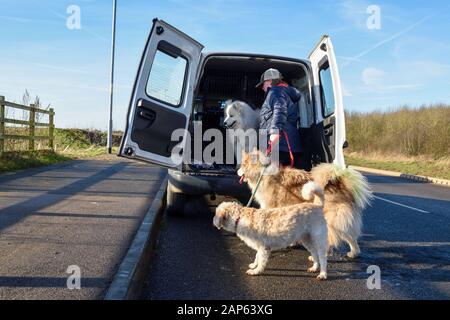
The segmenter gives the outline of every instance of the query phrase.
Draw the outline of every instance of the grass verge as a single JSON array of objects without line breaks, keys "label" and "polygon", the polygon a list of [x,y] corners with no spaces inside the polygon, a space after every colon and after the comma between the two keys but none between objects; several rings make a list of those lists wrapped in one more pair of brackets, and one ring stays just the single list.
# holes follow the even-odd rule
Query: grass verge
[{"label": "grass verge", "polygon": [[29,168],[42,166],[54,164],[72,159],[65,155],[59,154],[52,151],[37,151],[35,152],[8,152],[3,154],[0,158],[0,172],[5,172],[19,170]]},{"label": "grass verge", "polygon": [[[25,151],[28,146],[28,142],[9,140],[6,146],[7,151],[0,156],[0,172],[6,172],[54,164],[69,160],[82,159],[98,159],[105,160],[112,159],[117,152],[121,133],[117,132],[113,133],[113,145],[117,146],[113,148],[113,155],[108,155],[106,151],[106,141],[107,137],[106,133],[98,130],[78,129],[61,129],[55,128],[55,134],[54,141],[55,151],[43,150],[33,152]],[[8,127],[9,134],[26,135],[25,129],[20,127]],[[48,149],[48,145],[41,145],[40,141],[34,146],[38,149]],[[36,135],[46,135],[46,132],[40,132]]]},{"label": "grass verge", "polygon": [[348,165],[352,165],[384,170],[392,171],[410,174],[446,179],[450,179],[450,159],[440,158],[442,159],[432,159],[424,157],[409,157],[394,155],[364,154],[356,153],[345,154],[346,164]]},{"label": "grass verge", "polygon": [[105,147],[92,146],[86,149],[66,149],[65,151],[57,152],[47,150],[32,152],[5,152],[0,158],[0,173],[25,169],[30,168],[50,165],[60,163],[66,161],[80,159],[101,159],[103,160],[113,158],[119,148],[114,147],[112,151],[112,156],[107,154]]}]

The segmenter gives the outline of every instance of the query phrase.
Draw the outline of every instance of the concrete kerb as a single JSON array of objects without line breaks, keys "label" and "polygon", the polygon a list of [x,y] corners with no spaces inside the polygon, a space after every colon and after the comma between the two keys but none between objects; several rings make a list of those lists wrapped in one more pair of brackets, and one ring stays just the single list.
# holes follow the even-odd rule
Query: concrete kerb
[{"label": "concrete kerb", "polygon": [[389,176],[398,177],[410,180],[428,183],[436,184],[444,186],[450,187],[450,180],[436,178],[418,175],[414,175],[410,174],[391,171],[376,169],[357,166],[350,165],[349,168],[355,169],[355,170],[367,172],[377,174],[385,175]]},{"label": "concrete kerb", "polygon": [[104,298],[106,300],[127,300],[136,299],[139,297],[143,287],[146,274],[150,264],[151,252],[156,242],[157,236],[162,215],[166,205],[166,196],[168,179],[167,175],[161,185],[136,234],[111,284],[108,289]]}]

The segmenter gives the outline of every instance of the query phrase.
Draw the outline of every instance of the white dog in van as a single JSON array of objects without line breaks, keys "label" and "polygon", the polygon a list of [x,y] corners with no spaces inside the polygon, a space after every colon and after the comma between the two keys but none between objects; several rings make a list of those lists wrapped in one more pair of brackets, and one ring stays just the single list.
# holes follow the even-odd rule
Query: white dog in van
[{"label": "white dog in van", "polygon": [[226,128],[235,129],[233,130],[241,129],[245,131],[249,129],[253,129],[258,130],[259,126],[260,118],[260,109],[253,109],[251,106],[244,102],[237,100],[235,101],[229,100],[225,102],[224,115],[224,125]]},{"label": "white dog in van", "polygon": [[224,120],[223,124],[225,128],[230,129],[234,131],[232,138],[234,145],[238,145],[241,150],[236,150],[236,159],[240,156],[242,150],[249,152],[257,145],[252,145],[243,137],[239,137],[237,136],[240,132],[245,134],[249,130],[254,130],[257,137],[260,120],[260,109],[254,109],[248,104],[242,101],[237,100],[235,101],[229,100],[225,102],[224,115]]}]

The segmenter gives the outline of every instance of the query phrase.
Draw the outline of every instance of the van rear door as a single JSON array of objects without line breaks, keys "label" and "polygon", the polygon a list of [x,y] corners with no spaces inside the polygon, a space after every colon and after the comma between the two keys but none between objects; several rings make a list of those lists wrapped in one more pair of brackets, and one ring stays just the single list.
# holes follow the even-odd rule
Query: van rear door
[{"label": "van rear door", "polygon": [[[188,138],[187,131],[191,114],[196,75],[203,46],[199,43],[185,34],[161,20],[154,19],[153,24],[140,64],[133,89],[128,112],[126,127],[119,151],[119,156],[147,161],[164,167],[177,168],[181,167],[180,157],[172,157],[172,152],[176,146],[178,156],[182,155]],[[173,142],[172,133],[176,130],[183,133]]]},{"label": "van rear door", "polygon": [[344,144],[346,144],[345,123],[345,118],[343,102],[342,88],[337,64],[332,43],[330,37],[325,34],[309,56],[313,72],[313,78],[315,102],[317,118],[318,123],[323,123],[324,140],[324,147],[327,148],[326,153],[334,163],[345,168],[345,163],[343,153]]}]

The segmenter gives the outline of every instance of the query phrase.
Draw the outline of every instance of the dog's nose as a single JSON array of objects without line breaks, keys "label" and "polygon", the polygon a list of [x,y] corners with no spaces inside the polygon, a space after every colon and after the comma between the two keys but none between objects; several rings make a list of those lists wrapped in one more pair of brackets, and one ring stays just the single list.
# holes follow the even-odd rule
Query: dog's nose
[{"label": "dog's nose", "polygon": [[234,120],[229,121],[229,119],[225,119],[223,123],[223,127],[227,129],[233,129],[235,127],[236,121],[237,120],[232,121]]},{"label": "dog's nose", "polygon": [[222,226],[221,227],[220,222],[218,218],[216,217],[214,217],[213,220],[213,226],[220,230]]}]

